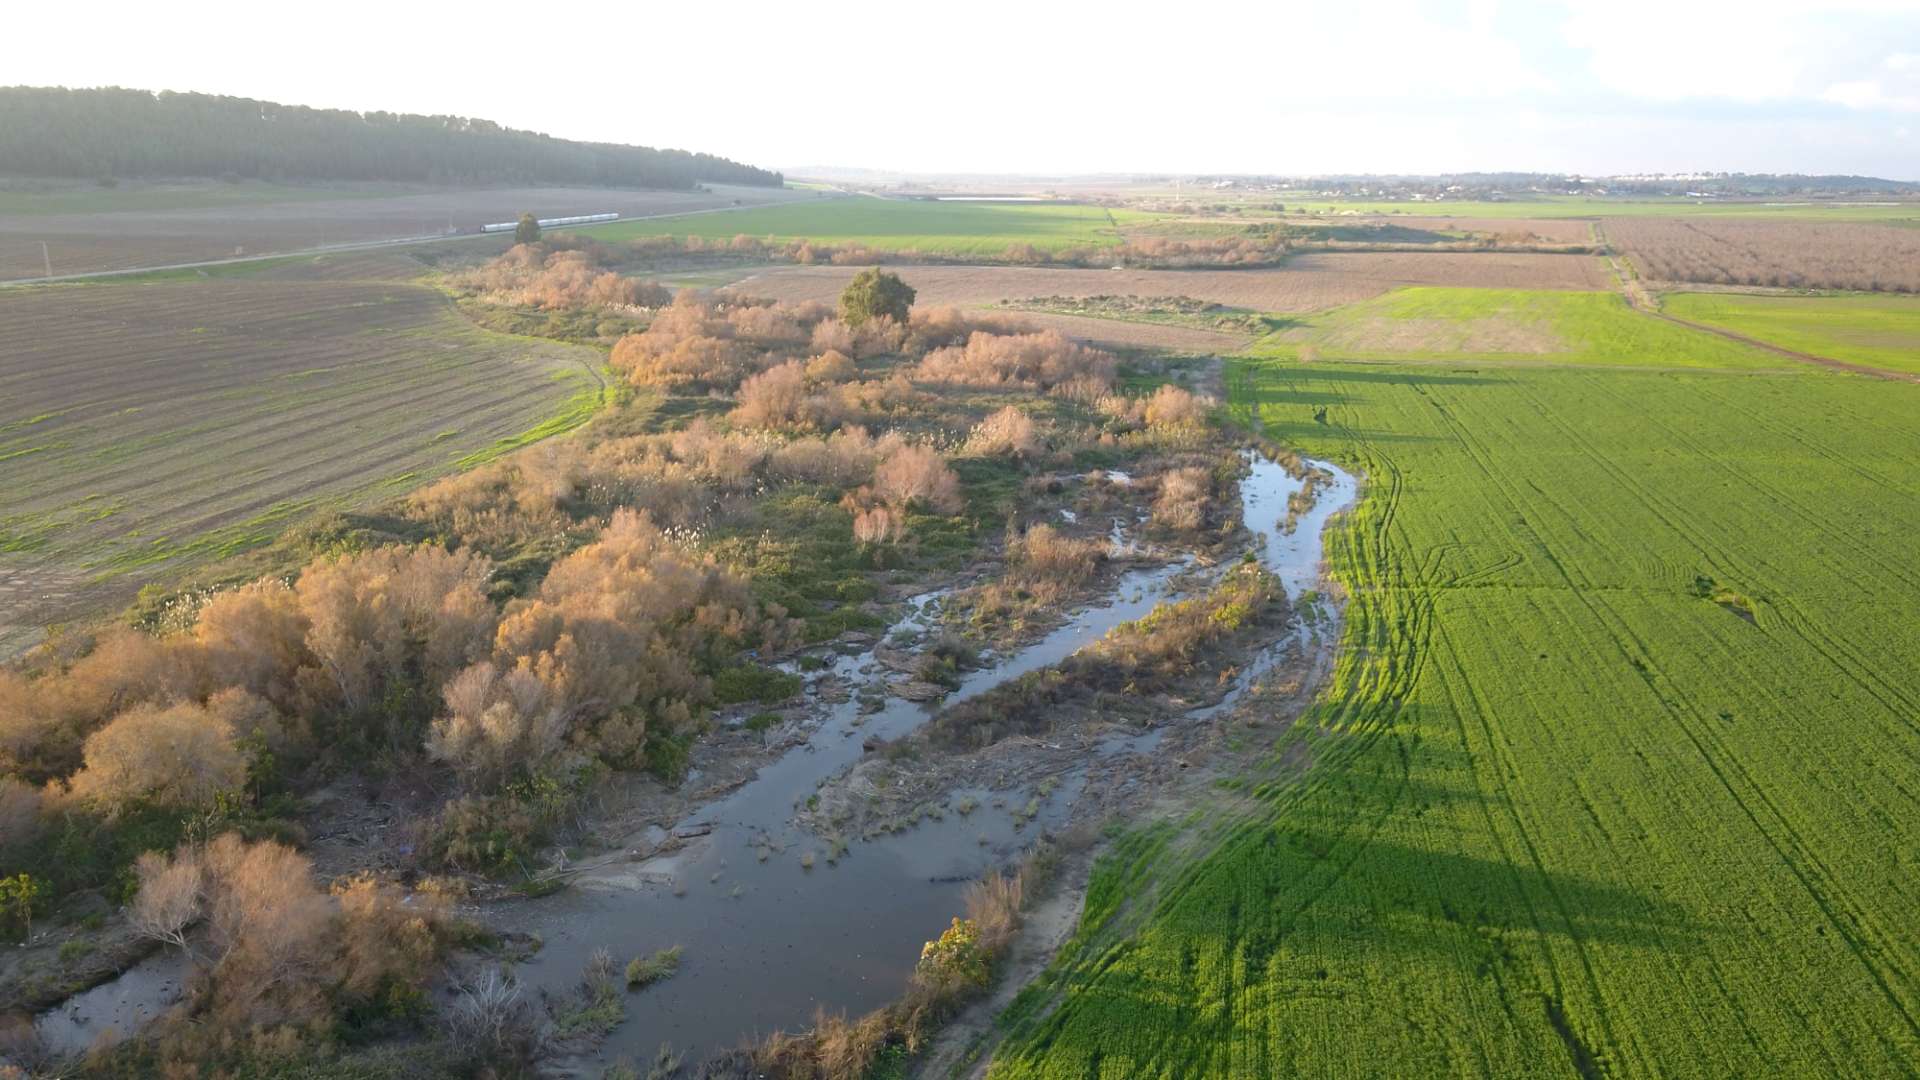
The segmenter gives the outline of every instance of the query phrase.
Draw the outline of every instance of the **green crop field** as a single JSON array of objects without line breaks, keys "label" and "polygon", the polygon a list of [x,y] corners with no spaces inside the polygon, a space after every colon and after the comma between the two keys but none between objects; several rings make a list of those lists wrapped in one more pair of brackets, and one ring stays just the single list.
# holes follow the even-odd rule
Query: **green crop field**
[{"label": "green crop field", "polygon": [[604,242],[663,235],[691,235],[709,239],[729,239],[739,235],[780,240],[808,239],[824,244],[856,244],[880,249],[925,251],[949,254],[998,254],[1010,246],[1028,244],[1044,250],[1117,245],[1123,226],[1155,220],[1157,215],[1074,204],[959,203],[851,197],[710,214],[612,223],[580,231]]},{"label": "green crop field", "polygon": [[1642,366],[1361,364],[1250,357],[1230,365],[1231,407],[1275,438],[1365,473],[1362,503],[1330,535],[1331,572],[1350,594],[1341,660],[1318,704],[1226,796],[1185,823],[1130,832],[1098,867],[1079,931],[1053,967],[1009,1008],[992,1077],[1391,1076],[1914,1076],[1920,1065],[1920,683],[1920,565],[1913,557],[1920,526],[1920,387],[1802,366],[1753,367],[1694,334],[1637,340],[1669,352]]},{"label": "green crop field", "polygon": [[1635,313],[1618,292],[1419,287],[1401,289],[1319,314],[1289,318],[1283,327],[1254,345],[1254,354],[1271,358],[1299,358],[1307,347],[1345,359],[1536,363],[1549,356],[1554,362],[1630,366],[1780,367],[1781,357]]},{"label": "green crop field", "polygon": [[1675,316],[1731,330],[1790,349],[1873,366],[1920,373],[1920,297],[1865,295],[1825,296],[1769,296],[1714,293],[1678,293],[1662,297],[1663,308]]}]

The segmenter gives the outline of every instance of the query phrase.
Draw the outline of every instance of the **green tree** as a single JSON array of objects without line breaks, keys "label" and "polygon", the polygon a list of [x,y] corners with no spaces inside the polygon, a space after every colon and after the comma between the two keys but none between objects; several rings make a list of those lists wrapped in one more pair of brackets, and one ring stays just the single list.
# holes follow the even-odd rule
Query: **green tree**
[{"label": "green tree", "polygon": [[30,935],[32,912],[34,904],[44,889],[43,884],[23,871],[14,877],[0,878],[0,912],[20,927],[23,939]]},{"label": "green tree", "polygon": [[514,233],[515,243],[520,244],[529,244],[538,242],[541,237],[541,230],[538,221],[532,213],[524,213],[519,220]]},{"label": "green tree", "polygon": [[874,318],[886,317],[905,323],[917,292],[896,275],[876,268],[869,268],[856,275],[842,293],[839,302],[839,317],[850,326],[858,326]]}]

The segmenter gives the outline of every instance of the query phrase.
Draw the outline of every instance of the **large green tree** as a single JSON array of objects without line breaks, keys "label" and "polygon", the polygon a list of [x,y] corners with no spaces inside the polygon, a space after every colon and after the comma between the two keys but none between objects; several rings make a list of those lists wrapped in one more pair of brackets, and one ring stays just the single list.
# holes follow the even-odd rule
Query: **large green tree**
[{"label": "large green tree", "polygon": [[839,317],[850,326],[859,326],[871,319],[886,317],[901,322],[906,322],[917,291],[895,274],[875,268],[869,268],[856,275],[842,293],[839,302]]}]

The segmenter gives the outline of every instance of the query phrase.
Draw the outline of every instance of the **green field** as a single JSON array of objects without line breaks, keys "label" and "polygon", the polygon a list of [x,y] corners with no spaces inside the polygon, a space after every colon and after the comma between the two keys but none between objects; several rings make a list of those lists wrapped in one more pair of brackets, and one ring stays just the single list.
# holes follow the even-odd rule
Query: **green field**
[{"label": "green field", "polygon": [[1801,297],[1703,293],[1681,293],[1662,296],[1663,309],[1678,317],[1731,330],[1793,350],[1873,366],[1920,373],[1920,297],[1866,295]]},{"label": "green field", "polygon": [[1293,198],[1281,192],[1275,199],[1284,203],[1289,213],[1298,208],[1321,214],[1394,214],[1429,217],[1543,219],[1648,216],[1691,216],[1752,217],[1822,221],[1885,222],[1920,225],[1920,201],[1882,202],[1868,200],[1819,203],[1773,200],[1742,202],[1689,200],[1682,198],[1652,199],[1620,199],[1579,196],[1552,196],[1491,202],[1477,201],[1433,202],[1334,200],[1313,197]]},{"label": "green field", "polygon": [[1287,325],[1254,344],[1254,355],[1272,359],[1299,358],[1308,345],[1327,358],[1458,363],[1552,362],[1627,366],[1777,368],[1789,362],[1776,355],[1635,313],[1619,293],[1536,290],[1417,287],[1402,289],[1316,315],[1288,318]]},{"label": "green field", "polygon": [[807,239],[826,244],[854,244],[888,250],[916,250],[949,254],[999,254],[1009,246],[1029,244],[1043,250],[1112,246],[1122,242],[1121,226],[1154,220],[1157,215],[1073,204],[943,203],[932,201],[851,197],[674,218],[626,221],[580,231],[605,242],[664,235],[691,235],[709,239],[730,239],[739,235],[783,241]]},{"label": "green field", "polygon": [[1271,756],[1184,825],[1134,830],[1098,865],[1079,932],[1051,971],[1014,1002],[992,1077],[1391,1076],[1915,1076],[1920,1050],[1920,683],[1920,564],[1912,557],[1920,523],[1920,387],[1810,368],[1710,367],[1719,348],[1703,334],[1658,343],[1676,351],[1638,369],[1536,363],[1471,369],[1246,359],[1231,366],[1232,407],[1276,438],[1365,473],[1363,502],[1329,536],[1332,572],[1350,593],[1342,659],[1321,701],[1290,732],[1306,749]]}]

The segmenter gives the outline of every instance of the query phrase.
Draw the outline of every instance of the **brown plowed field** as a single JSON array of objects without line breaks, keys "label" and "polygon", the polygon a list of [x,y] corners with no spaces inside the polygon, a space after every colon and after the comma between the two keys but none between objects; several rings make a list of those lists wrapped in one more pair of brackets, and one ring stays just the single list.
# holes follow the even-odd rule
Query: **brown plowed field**
[{"label": "brown plowed field", "polygon": [[[1298,255],[1282,268],[1238,270],[1101,270],[1012,267],[905,266],[892,268],[919,291],[918,303],[979,306],[1043,296],[1184,296],[1254,311],[1286,314],[1319,311],[1362,300],[1403,285],[1457,285],[1515,288],[1598,290],[1610,288],[1603,261],[1595,257],[1551,254],[1386,252]],[[783,300],[833,300],[859,268],[824,266],[773,267],[730,285],[737,292]]]},{"label": "brown plowed field", "polygon": [[461,458],[495,447],[601,388],[594,351],[492,334],[471,325],[436,291],[411,285],[241,280],[79,285],[0,290],[0,605],[9,624],[67,618],[126,596],[145,578],[255,547],[314,509],[368,502],[452,470]]},{"label": "brown plowed field", "polygon": [[180,209],[0,215],[0,281],[41,277],[45,273],[41,244],[46,242],[55,275],[138,268],[311,249],[328,245],[457,232],[469,234],[484,224],[513,220],[526,211],[545,217],[615,211],[631,218],[819,197],[813,193],[792,190],[717,186],[705,193],[579,188],[463,190],[318,200],[308,199]]}]

